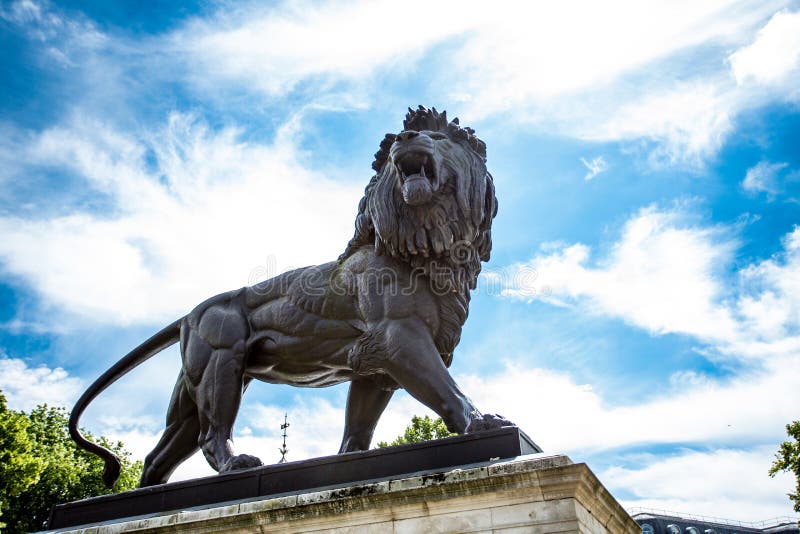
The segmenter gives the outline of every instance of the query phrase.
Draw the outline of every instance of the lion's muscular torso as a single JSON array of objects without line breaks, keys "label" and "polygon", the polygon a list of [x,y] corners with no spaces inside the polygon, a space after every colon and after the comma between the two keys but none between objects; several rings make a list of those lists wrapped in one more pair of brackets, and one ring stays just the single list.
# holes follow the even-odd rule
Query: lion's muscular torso
[{"label": "lion's muscular torso", "polygon": [[294,270],[255,285],[219,295],[203,303],[187,316],[187,343],[197,336],[210,346],[226,346],[227,337],[244,340],[245,375],[266,382],[312,387],[323,387],[351,380],[357,371],[353,369],[353,352],[364,352],[357,346],[373,328],[388,320],[415,318],[421,321],[434,339],[438,337],[440,327],[439,306],[427,278],[404,262],[399,262],[387,256],[376,256],[373,246],[363,246],[341,261]]}]

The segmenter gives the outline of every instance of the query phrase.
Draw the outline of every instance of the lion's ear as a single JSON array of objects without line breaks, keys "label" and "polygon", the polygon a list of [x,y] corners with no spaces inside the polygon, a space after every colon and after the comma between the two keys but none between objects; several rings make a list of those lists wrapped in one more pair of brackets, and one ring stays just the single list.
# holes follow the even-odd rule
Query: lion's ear
[{"label": "lion's ear", "polygon": [[495,188],[492,175],[487,171],[487,204],[491,206],[489,210],[490,216],[489,218],[490,220],[496,217],[498,209],[498,202],[496,197]]}]

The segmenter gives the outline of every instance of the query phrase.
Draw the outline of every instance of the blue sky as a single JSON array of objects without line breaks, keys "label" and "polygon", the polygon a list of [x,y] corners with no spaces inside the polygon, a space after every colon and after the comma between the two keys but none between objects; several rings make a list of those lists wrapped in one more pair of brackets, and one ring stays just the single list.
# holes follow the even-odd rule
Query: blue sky
[{"label": "blue sky", "polygon": [[[210,295],[303,265],[321,263],[339,256],[351,234],[356,205],[371,174],[372,157],[385,133],[399,131],[406,106],[433,105],[473,127],[485,142],[501,208],[494,227],[492,261],[485,266],[452,371],[481,409],[509,416],[547,451],[586,461],[622,503],[753,521],[790,513],[791,478],[766,476],[786,423],[798,417],[800,368],[800,4],[791,1],[581,2],[549,5],[423,2],[160,3],[145,7],[135,2],[50,2],[0,1],[0,251],[0,385],[14,408],[28,409],[40,402],[69,405],[92,380],[127,351]],[[336,452],[346,389],[304,390],[261,384],[250,387],[237,425],[236,448],[276,461],[283,411],[291,417],[290,460]],[[173,348],[147,363],[99,398],[84,417],[87,428],[121,439],[140,458],[156,443],[179,359]],[[378,426],[376,439],[393,438],[423,406],[398,393]],[[175,479],[212,472],[198,456],[178,470]]]}]

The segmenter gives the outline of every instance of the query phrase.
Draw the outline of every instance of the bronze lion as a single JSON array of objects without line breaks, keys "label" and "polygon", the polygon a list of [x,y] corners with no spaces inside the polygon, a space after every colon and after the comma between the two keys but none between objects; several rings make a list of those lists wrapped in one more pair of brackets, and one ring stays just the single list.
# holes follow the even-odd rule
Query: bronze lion
[{"label": "bronze lion", "polygon": [[78,444],[105,460],[104,481],[111,486],[119,475],[119,462],[111,452],[85,439],[78,430],[78,418],[96,395],[133,368],[179,340],[183,363],[167,411],[167,425],[159,442],[146,459],[140,486],[164,484],[177,466],[200,448],[211,466],[219,473],[262,465],[258,457],[233,453],[232,430],[243,392],[252,380],[309,387],[323,387],[350,381],[340,453],[368,449],[379,418],[396,389],[402,388],[442,417],[450,431],[464,433],[512,424],[498,415],[482,415],[447,371],[468,313],[470,290],[475,288],[482,261],[490,259],[491,227],[497,208],[492,176],[487,172],[485,145],[470,128],[460,128],[458,119],[448,122],[446,113],[421,107],[409,111],[400,134],[387,134],[374,158],[374,174],[359,204],[354,236],[336,262],[290,271],[260,283],[212,297],[132,351],[96,380],[77,402],[70,419],[70,433]]}]

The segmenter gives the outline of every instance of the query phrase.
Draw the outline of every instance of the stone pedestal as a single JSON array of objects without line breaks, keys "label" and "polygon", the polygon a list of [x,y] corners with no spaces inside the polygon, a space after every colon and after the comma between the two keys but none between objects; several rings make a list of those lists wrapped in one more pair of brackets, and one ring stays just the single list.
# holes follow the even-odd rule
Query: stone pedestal
[{"label": "stone pedestal", "polygon": [[364,481],[331,488],[240,501],[136,519],[120,520],[69,531],[90,534],[108,534],[122,532],[228,532],[247,533],[258,532],[395,533],[442,533],[485,532],[525,533],[575,532],[596,534],[615,533],[641,534],[641,529],[608,492],[585,464],[573,464],[566,455],[548,456],[540,453],[499,461],[488,461],[461,466],[436,469],[389,478]]}]

